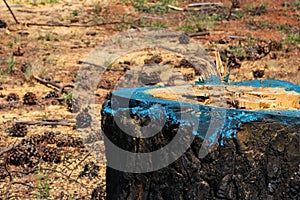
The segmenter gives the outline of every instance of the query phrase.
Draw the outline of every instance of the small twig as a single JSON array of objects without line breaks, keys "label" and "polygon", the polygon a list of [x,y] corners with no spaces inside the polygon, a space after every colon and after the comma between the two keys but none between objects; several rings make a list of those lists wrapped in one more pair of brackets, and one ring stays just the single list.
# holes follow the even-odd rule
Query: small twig
[{"label": "small twig", "polygon": [[[19,199],[24,199],[24,196],[22,195],[12,195],[7,198],[8,199],[14,199],[12,200]],[[28,195],[30,194],[26,195],[26,199],[30,198],[31,199],[38,199],[36,195]]]},{"label": "small twig", "polygon": [[34,169],[30,171],[21,172],[23,171],[20,171],[12,170],[9,172],[17,174],[28,175],[32,173],[35,173],[37,171]]},{"label": "small twig", "polygon": [[74,88],[74,85],[68,84],[63,86],[62,86],[60,91],[60,95],[61,94],[65,92],[67,94],[69,94],[71,92],[65,89],[66,88]]},{"label": "small twig", "polygon": [[233,39],[247,39],[247,37],[241,36],[227,36],[228,38]]},{"label": "small twig", "polygon": [[210,33],[206,31],[205,32],[201,32],[197,33],[188,34],[189,37],[193,37],[200,36],[210,35]]},{"label": "small twig", "polygon": [[184,11],[185,9],[186,8],[175,7],[177,6],[168,5],[169,8],[179,11]]},{"label": "small twig", "polygon": [[[5,161],[4,167],[6,172],[7,172],[7,173],[9,177],[9,184],[7,186],[5,194],[5,199],[8,199],[9,190],[10,190],[13,180],[13,178],[10,172],[7,167],[7,162],[8,156],[6,156]],[[16,141],[14,141],[13,145],[6,149],[10,149],[5,152],[7,152],[11,150],[11,149],[15,147],[15,145]],[[0,156],[2,154],[1,152]]]},{"label": "small twig", "polygon": [[209,6],[220,6],[224,5],[220,2],[206,2],[204,3],[193,3],[188,5],[188,7],[194,7]]},{"label": "small twig", "polygon": [[90,151],[88,154],[84,156],[85,157],[78,162],[80,163],[77,163],[77,164],[71,171],[68,176],[68,177],[72,177],[71,176],[73,172],[89,155],[90,157]]},{"label": "small twig", "polygon": [[[10,8],[23,8],[25,6],[21,5],[10,5]],[[0,8],[7,8],[7,6],[0,6]]]},{"label": "small twig", "polygon": [[73,85],[69,85],[69,84],[64,86],[60,86],[60,85],[54,82],[45,80],[39,77],[35,76],[33,76],[34,79],[38,81],[38,82],[47,86],[50,85],[58,89],[59,89],[61,95],[63,93],[69,94],[71,92],[67,90],[64,88],[69,87],[74,88],[74,86]]},{"label": "small twig", "polygon": [[[172,5],[168,5],[169,8],[177,11],[201,11],[209,10],[213,9],[211,8],[216,9],[212,7],[212,5],[208,6],[210,7],[206,6],[195,6],[197,5],[185,7],[184,8],[178,7]],[[219,5],[216,3],[217,4],[212,4],[215,6],[220,6],[221,8],[221,5]],[[192,5],[194,4],[189,4]]]},{"label": "small twig", "polygon": [[235,39],[239,39],[244,40],[248,39],[253,40],[260,42],[267,42],[267,41],[263,39],[250,37],[240,36],[227,36],[228,38]]},{"label": "small twig", "polygon": [[101,26],[117,24],[131,24],[131,23],[123,21],[116,21],[114,22],[107,22],[99,24],[63,24],[59,23],[55,24],[41,23],[26,23],[27,26],[41,26],[58,27],[92,27]]},{"label": "small twig", "polygon": [[178,54],[183,53],[178,50],[173,49],[171,48],[165,47],[161,45],[158,45],[158,47],[164,50],[171,51],[169,52],[180,53]]},{"label": "small twig", "polygon": [[34,186],[21,182],[14,181],[10,184],[14,185],[12,184],[18,184],[26,186],[32,188],[34,188]]},{"label": "small twig", "polygon": [[10,12],[14,19],[17,24],[19,24],[19,23],[14,14],[10,7],[6,1],[7,0],[3,0],[6,6]]},{"label": "small twig", "polygon": [[46,168],[41,168],[41,170],[50,171],[59,173],[65,177],[69,180],[75,181],[77,184],[81,185],[81,187],[86,188],[84,189],[88,190],[86,187],[86,186],[79,182],[77,180],[70,177],[64,173],[60,171],[54,169]]},{"label": "small twig", "polygon": [[10,146],[0,152],[0,156],[5,153],[8,152],[13,149],[16,145],[17,140],[15,140],[11,146],[9,145]]},{"label": "small twig", "polygon": [[[159,20],[163,20],[163,18],[162,17],[150,16],[143,16],[140,18],[147,19]],[[138,20],[137,18],[135,21]]]},{"label": "small twig", "polygon": [[103,66],[92,63],[85,61],[78,61],[78,64],[84,64],[91,65],[95,67],[101,68],[105,70],[114,71],[124,71],[127,69],[122,68],[124,69],[118,69],[110,68]]},{"label": "small twig", "polygon": [[138,30],[142,30],[140,29],[142,28],[134,24],[129,25],[131,26],[131,28]]},{"label": "small twig", "polygon": [[63,121],[53,121],[47,120],[49,121],[16,121],[16,124],[34,125],[41,126],[46,126],[48,125],[53,126],[57,125],[64,126],[74,126],[70,123],[75,123],[75,120],[74,122],[72,121],[73,122],[69,121],[71,122]]},{"label": "small twig", "polygon": [[47,86],[49,85],[53,86],[58,89],[61,89],[62,87],[56,83],[54,82],[48,81],[36,76],[33,76],[34,79],[38,81],[38,82],[43,84]]},{"label": "small twig", "polygon": [[12,145],[14,146],[10,146],[5,149],[1,151],[0,152],[0,156],[5,153],[8,152],[14,148],[16,146]]}]

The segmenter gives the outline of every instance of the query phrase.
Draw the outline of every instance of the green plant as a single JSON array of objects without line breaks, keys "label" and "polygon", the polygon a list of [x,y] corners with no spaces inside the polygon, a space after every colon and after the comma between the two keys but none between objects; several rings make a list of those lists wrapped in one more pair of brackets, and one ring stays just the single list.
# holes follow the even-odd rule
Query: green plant
[{"label": "green plant", "polygon": [[74,72],[73,73],[73,77],[76,79],[78,75],[78,72],[76,71]]},{"label": "green plant", "polygon": [[127,19],[126,20],[127,16],[128,15],[122,15],[121,17],[121,21],[123,22],[127,22],[125,23],[118,23],[115,25],[115,29],[118,31],[122,31],[126,30],[130,27],[129,24],[135,24],[136,22],[132,19],[131,18]]},{"label": "green plant", "polygon": [[246,11],[252,15],[259,15],[263,14],[267,12],[266,6],[263,2],[257,6],[248,6],[246,9]]},{"label": "green plant", "polygon": [[103,5],[100,1],[96,1],[98,2],[94,4],[94,13],[97,15],[99,15],[103,9]]},{"label": "green plant", "polygon": [[290,5],[289,4],[286,0],[284,0],[283,4],[282,4],[284,8],[286,8]]},{"label": "green plant", "polygon": [[12,48],[14,44],[13,42],[8,42],[7,45],[8,47]]},{"label": "green plant", "polygon": [[240,11],[237,11],[235,14],[238,19],[240,19],[244,17],[244,13]]},{"label": "green plant", "polygon": [[37,40],[53,41],[60,41],[60,39],[57,35],[57,34],[54,33],[54,35],[52,32],[48,31],[44,34],[40,31],[38,31],[38,35]]},{"label": "green plant", "polygon": [[70,93],[63,95],[62,99],[63,97],[63,102],[66,106],[67,104],[67,102],[71,100],[72,100],[73,96],[73,95],[70,91]]},{"label": "green plant", "polygon": [[164,23],[160,22],[159,22],[155,21],[157,22],[153,22],[149,25],[152,27],[162,28],[166,28],[167,27]]},{"label": "green plant", "polygon": [[[0,75],[3,75],[4,73],[4,72],[2,68],[0,68]],[[3,58],[0,57],[0,66],[1,66],[3,62]]]},{"label": "green plant", "polygon": [[[55,4],[60,2],[57,0],[41,0],[40,3],[42,5],[51,4]],[[35,5],[37,5],[36,1],[35,0]]]},{"label": "green plant", "polygon": [[300,8],[300,0],[295,0],[295,4],[297,8]]},{"label": "green plant", "polygon": [[30,64],[26,66],[25,71],[25,77],[27,78],[31,77],[32,73],[32,67]]},{"label": "green plant", "polygon": [[7,44],[11,49],[14,45],[15,44],[20,41],[21,41],[21,37],[22,36],[18,35],[12,39],[12,41],[7,43]]},{"label": "green plant", "polygon": [[163,14],[169,12],[170,10],[168,6],[169,5],[176,5],[177,1],[171,0],[155,1],[137,0],[132,0],[130,1],[134,3],[134,7],[140,12],[152,13],[159,14]]},{"label": "green plant", "polygon": [[17,36],[13,38],[13,42],[16,43],[21,41],[21,36],[18,34]]},{"label": "green plant", "polygon": [[100,24],[101,20],[98,16],[94,16],[96,17],[92,17],[94,18],[92,19],[94,24]]},{"label": "green plant", "polygon": [[255,46],[256,44],[256,42],[251,38],[247,37],[246,42],[247,40],[247,45],[250,46]]},{"label": "green plant", "polygon": [[6,73],[13,74],[15,70],[16,65],[16,61],[14,56],[10,57],[9,57],[7,61],[7,66]]},{"label": "green plant", "polygon": [[277,26],[279,30],[285,32],[285,33],[289,33],[291,31],[290,27],[284,24],[281,24]]},{"label": "green plant", "polygon": [[79,14],[77,10],[73,10],[73,11],[69,13],[66,17],[66,19],[71,21],[75,19],[76,15],[77,17],[78,15]]},{"label": "green plant", "polygon": [[194,27],[192,25],[188,24],[184,25],[180,25],[178,29],[179,30],[184,31],[186,33],[193,33],[194,31]]},{"label": "green plant", "polygon": [[210,18],[211,21],[222,21],[224,17],[225,16],[223,16],[220,14],[213,14]]},{"label": "green plant", "polygon": [[251,26],[255,26],[255,23],[253,18],[249,18],[247,21],[247,25],[248,24]]},{"label": "green plant", "polygon": [[75,10],[72,12],[73,16],[78,16],[78,14],[79,14],[77,10]]},{"label": "green plant", "polygon": [[264,21],[260,21],[259,23],[258,21],[257,27],[260,29],[266,29],[274,27],[273,26],[270,22]]},{"label": "green plant", "polygon": [[241,58],[245,56],[245,52],[243,48],[241,47],[240,47],[236,46],[238,47],[233,47],[229,49],[229,51],[232,55],[236,57]]},{"label": "green plant", "polygon": [[43,173],[40,165],[41,165],[41,161],[40,160],[37,170],[37,186],[36,191],[37,195],[37,199],[48,199],[48,198],[50,195],[49,181],[48,173],[45,174]]},{"label": "green plant", "polygon": [[289,33],[287,38],[285,40],[286,43],[294,45],[299,45],[300,43],[300,33]]},{"label": "green plant", "polygon": [[52,37],[51,38],[51,33],[49,32],[47,32],[45,36],[45,40],[47,41],[51,41]]},{"label": "green plant", "polygon": [[59,14],[58,13],[57,18],[59,21],[64,21],[64,19],[63,15]]},{"label": "green plant", "polygon": [[113,67],[113,65],[114,61],[108,60],[106,60],[103,65],[105,65],[103,66],[109,69]]},{"label": "green plant", "polygon": [[200,13],[190,13],[188,16],[186,21],[185,24],[181,25],[180,25],[179,29],[184,31],[187,32],[200,32],[214,29],[214,22],[213,22],[215,18],[211,18],[207,16]]},{"label": "green plant", "polygon": [[127,24],[121,23],[120,24],[116,24],[115,26],[115,30],[118,31],[122,32],[123,31],[128,30],[129,26]]},{"label": "green plant", "polygon": [[48,115],[45,111],[42,115],[42,121],[47,121],[48,117]]}]

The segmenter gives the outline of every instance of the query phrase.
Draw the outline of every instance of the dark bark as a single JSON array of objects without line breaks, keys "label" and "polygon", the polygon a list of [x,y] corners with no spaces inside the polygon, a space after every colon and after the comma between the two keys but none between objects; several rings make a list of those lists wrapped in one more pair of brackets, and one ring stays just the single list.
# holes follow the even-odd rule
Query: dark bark
[{"label": "dark bark", "polygon": [[[236,138],[230,139],[225,139],[225,145],[216,145],[208,155],[201,159],[198,158],[198,152],[201,146],[203,140],[199,137],[195,138],[190,148],[177,160],[167,167],[154,172],[144,173],[127,173],[107,167],[106,176],[106,199],[113,199],[197,199],[299,199],[300,189],[300,152],[299,148],[300,138],[299,132],[300,128],[299,125],[285,125],[280,122],[257,121],[244,124],[238,129]],[[113,116],[107,115],[102,118],[102,127],[107,137],[116,145],[126,150],[133,152],[150,152],[163,146],[171,141],[178,127],[174,126],[170,127],[167,124],[159,134],[149,139],[139,140],[135,140],[130,136],[122,132],[114,122]]]}]

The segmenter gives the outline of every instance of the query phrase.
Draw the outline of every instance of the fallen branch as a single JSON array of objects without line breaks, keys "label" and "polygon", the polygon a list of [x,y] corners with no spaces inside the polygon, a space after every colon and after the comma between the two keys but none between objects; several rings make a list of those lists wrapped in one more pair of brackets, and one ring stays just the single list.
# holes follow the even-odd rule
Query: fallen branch
[{"label": "fallen branch", "polygon": [[19,23],[13,12],[10,7],[6,1],[7,0],[3,0],[6,6],[10,12],[14,19],[17,24],[19,24]]},{"label": "fallen branch", "polygon": [[201,11],[210,10],[214,7],[210,6],[200,6],[202,7],[198,6],[195,6],[182,8],[171,5],[168,5],[169,8],[174,10],[181,11]]},{"label": "fallen branch", "polygon": [[46,168],[41,168],[41,170],[50,171],[54,172],[59,173],[65,177],[67,177],[65,178],[69,181],[73,181],[80,185],[81,187],[88,191],[87,187],[83,184],[78,181],[76,180],[78,179],[74,179],[70,177],[61,171],[55,170],[56,169]]},{"label": "fallen branch", "polygon": [[[162,17],[148,16],[143,16],[140,18],[146,19],[159,20],[163,20],[163,18]],[[135,20],[134,21],[141,19],[139,18]]]},{"label": "fallen branch", "polygon": [[[23,8],[25,6],[21,5],[10,5],[10,8]],[[0,8],[7,8],[7,6],[0,6]]]},{"label": "fallen branch", "polygon": [[58,23],[54,24],[42,23],[25,23],[26,26],[41,26],[58,27],[91,27],[102,26],[116,24],[130,24],[132,23],[121,21],[116,21],[114,22],[108,22],[97,24],[64,24]]},{"label": "fallen branch", "polygon": [[10,151],[17,145],[14,144],[1,151],[0,152],[0,156],[5,153]]},{"label": "fallen branch", "polygon": [[77,164],[71,171],[68,176],[68,178],[70,178],[74,170],[79,166],[80,166],[81,163],[85,160],[86,160],[87,157],[90,156],[91,153],[90,152],[86,154],[88,155],[83,156],[85,157],[78,162],[80,163],[77,163]]},{"label": "fallen branch", "polygon": [[52,120],[48,120],[46,121],[17,121],[14,123],[19,124],[30,125],[45,126],[49,126],[47,125],[54,126],[58,125],[63,126],[75,126],[72,124],[76,122],[74,121],[68,121],[70,122],[57,120],[56,121]]},{"label": "fallen branch", "polygon": [[265,40],[260,38],[256,38],[243,36],[227,36],[228,38],[233,39],[239,39],[244,40],[248,39],[253,40],[260,42],[264,42],[268,43],[269,42]]},{"label": "fallen branch", "polygon": [[10,147],[8,147],[5,149],[1,151],[0,152],[0,157],[1,159],[1,155],[7,152],[8,152],[17,146],[16,144],[17,140],[15,140],[11,146],[9,146],[10,144],[8,146]]},{"label": "fallen branch", "polygon": [[56,88],[61,89],[62,87],[54,82],[48,81],[36,76],[33,76],[34,79],[38,81],[38,82],[47,86],[50,85],[55,87]]},{"label": "fallen branch", "polygon": [[233,39],[247,39],[249,37],[241,36],[227,36],[228,38]]},{"label": "fallen branch", "polygon": [[203,3],[193,3],[188,5],[188,7],[194,7],[209,6],[220,6],[224,5],[220,2],[205,2]]},{"label": "fallen branch", "polygon": [[177,6],[168,5],[169,8],[179,11],[184,11],[185,9],[186,8],[175,7]]},{"label": "fallen branch", "polygon": [[211,34],[210,33],[206,31],[204,32],[203,32],[188,34],[189,38],[190,37],[203,36]]},{"label": "fallen branch", "polygon": [[141,30],[142,27],[140,27],[134,24],[129,25],[132,26],[130,27],[137,30]]},{"label": "fallen branch", "polygon": [[32,189],[36,187],[33,186],[22,182],[14,181],[10,183],[13,184],[11,185],[17,184],[26,186],[32,188]]},{"label": "fallen branch", "polygon": [[48,86],[50,85],[58,89],[59,89],[61,95],[63,93],[69,94],[71,92],[65,89],[67,87],[74,88],[74,86],[69,84],[62,86],[61,86],[58,84],[54,82],[45,80],[39,77],[35,76],[33,76],[34,79],[40,83],[45,85]]},{"label": "fallen branch", "polygon": [[5,195],[4,195],[6,200],[7,199],[8,199],[9,190],[10,190],[12,185],[13,179],[13,178],[10,172],[7,168],[7,166],[5,163],[4,167],[5,165],[5,171],[6,171],[8,175],[10,180],[8,184],[7,185],[6,192],[5,190]]}]

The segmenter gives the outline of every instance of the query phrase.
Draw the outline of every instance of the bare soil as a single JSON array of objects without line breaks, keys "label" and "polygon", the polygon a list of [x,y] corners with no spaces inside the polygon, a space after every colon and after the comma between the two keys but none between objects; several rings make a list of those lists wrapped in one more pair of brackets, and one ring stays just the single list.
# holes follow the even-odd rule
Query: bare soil
[{"label": "bare soil", "polygon": [[[223,6],[216,9],[212,7],[202,11],[178,11],[170,9],[162,13],[154,13],[139,9],[135,3],[128,1],[52,1],[38,2],[10,0],[8,2],[19,23],[15,22],[4,3],[0,4],[0,161],[0,199],[90,199],[94,188],[100,187],[99,199],[103,199],[105,195],[105,160],[103,142],[96,143],[98,158],[87,150],[78,134],[75,121],[77,113],[85,114],[83,110],[73,114],[75,108],[71,107],[68,92],[72,92],[76,77],[81,64],[95,47],[113,35],[134,28],[163,26],[173,30],[184,31],[188,34],[199,32],[208,32],[208,35],[191,37],[204,47],[215,61],[215,52],[219,52],[223,67],[232,69],[228,81],[235,81],[259,79],[274,79],[285,80],[300,85],[299,24],[300,20],[299,1],[260,1],[240,1],[239,8],[232,8],[232,1],[222,0]],[[125,73],[111,70],[105,73],[95,94],[95,106],[99,118],[101,106],[116,83]],[[85,142],[101,139],[100,130],[91,130],[93,138],[84,138]],[[200,1],[179,1],[176,6],[185,7],[189,3],[194,3]],[[152,57],[142,57],[142,62]],[[176,64],[183,58],[177,57]],[[186,73],[196,73],[187,69]],[[203,16],[209,17],[201,22]],[[147,6],[154,5],[147,2]],[[198,17],[195,21],[193,15]]]}]

